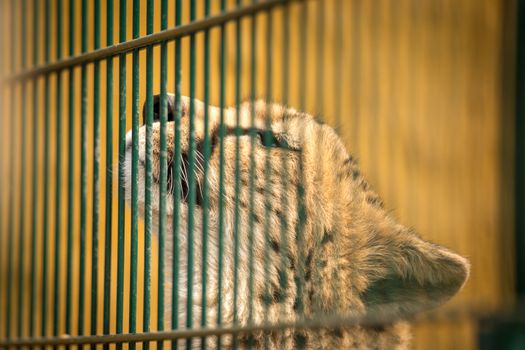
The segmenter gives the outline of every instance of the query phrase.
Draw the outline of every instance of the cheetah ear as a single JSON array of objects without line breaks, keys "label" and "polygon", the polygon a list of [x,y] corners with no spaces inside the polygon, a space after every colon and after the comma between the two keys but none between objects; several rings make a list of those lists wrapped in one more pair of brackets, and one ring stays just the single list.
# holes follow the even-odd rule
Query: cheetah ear
[{"label": "cheetah ear", "polygon": [[378,232],[368,235],[366,246],[364,273],[368,280],[368,286],[362,296],[369,315],[387,315],[395,317],[403,317],[438,306],[454,296],[463,286],[468,277],[470,266],[466,259],[442,247],[423,240],[413,233],[403,228],[394,233],[382,234]]}]

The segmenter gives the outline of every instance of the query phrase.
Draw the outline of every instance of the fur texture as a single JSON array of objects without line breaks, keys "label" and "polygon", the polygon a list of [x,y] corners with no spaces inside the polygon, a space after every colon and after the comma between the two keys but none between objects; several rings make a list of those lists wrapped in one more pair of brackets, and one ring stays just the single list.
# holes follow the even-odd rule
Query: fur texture
[{"label": "fur texture", "polygon": [[[260,102],[244,103],[238,111],[231,107],[222,111],[225,125],[224,150],[222,287],[219,292],[219,208],[221,148],[220,127],[221,109],[209,106],[209,135],[212,141],[208,170],[209,205],[206,310],[207,326],[216,326],[220,292],[222,325],[241,324],[295,320],[320,314],[337,314],[358,316],[381,315],[400,318],[440,305],[459,291],[468,277],[469,265],[466,259],[444,248],[422,240],[415,232],[395,222],[362,176],[353,157],[349,155],[334,130],[317,122],[310,115],[278,105]],[[166,319],[171,320],[171,300],[173,291],[179,295],[178,325],[186,324],[187,270],[188,173],[189,125],[190,99],[181,97],[181,183],[174,184],[173,171],[168,171],[166,223]],[[294,349],[402,349],[408,346],[410,337],[407,325],[402,321],[380,327],[361,326],[317,331],[286,331],[268,335],[258,334],[238,339],[240,346],[250,341],[257,348],[263,348],[266,340],[271,348]],[[203,177],[204,103],[194,99],[194,112],[197,164],[193,170],[197,179],[195,190],[196,205],[194,210],[193,325],[200,326],[202,310],[202,203]],[[127,199],[131,201],[131,187],[138,184],[139,213],[144,216],[144,194],[146,150],[146,127],[142,126],[139,133],[138,183],[131,183],[131,132],[127,134],[126,170],[125,183]],[[158,231],[160,158],[160,124],[157,120],[150,131],[152,136],[152,219],[154,231]],[[173,261],[173,222],[175,185],[181,186],[180,209],[179,261]],[[167,165],[170,169],[174,160],[175,124],[171,120],[167,125]],[[179,269],[178,290],[173,290],[173,265]],[[172,118],[175,110],[175,98],[170,94],[168,110]],[[271,128],[271,142],[264,143],[266,126]],[[227,349],[232,343],[232,337],[224,336],[221,341]],[[238,270],[234,270],[235,244],[238,244]],[[240,188],[235,186],[237,159]],[[258,136],[251,138],[252,119]],[[234,304],[235,275],[237,278],[237,300]],[[217,346],[215,338],[207,341],[212,349]],[[159,105],[157,96],[154,108],[158,114]],[[236,136],[238,118],[241,136]],[[253,290],[250,289],[250,274],[253,278]],[[194,339],[194,346],[199,347],[199,341]],[[249,261],[253,253],[253,266]]]}]

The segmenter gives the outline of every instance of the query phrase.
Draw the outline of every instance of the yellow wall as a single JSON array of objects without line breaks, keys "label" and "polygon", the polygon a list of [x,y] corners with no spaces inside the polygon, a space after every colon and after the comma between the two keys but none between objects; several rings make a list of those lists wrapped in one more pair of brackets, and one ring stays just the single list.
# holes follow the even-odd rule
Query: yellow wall
[{"label": "yellow wall", "polygon": [[[513,297],[512,144],[507,103],[512,99],[503,89],[506,85],[505,74],[512,70],[502,56],[504,30],[507,19],[505,12],[510,1],[486,0],[435,0],[421,1],[399,0],[340,0],[341,12],[335,9],[336,0],[308,1],[307,17],[303,17],[300,7],[295,3],[290,10],[289,72],[283,72],[282,10],[274,14],[272,58],[274,99],[281,100],[283,79],[289,79],[289,105],[300,107],[300,85],[306,88],[306,110],[319,115],[338,129],[349,149],[358,156],[365,174],[400,221],[415,228],[424,237],[449,247],[468,257],[472,264],[471,277],[464,290],[452,301],[452,305],[491,305],[510,301]],[[31,85],[22,102],[19,85],[15,99],[2,87],[1,193],[0,250],[0,286],[7,285],[7,239],[9,208],[13,208],[14,229],[18,233],[21,133],[26,132],[28,154],[25,231],[24,264],[29,267],[30,202],[30,180],[35,172],[31,167],[32,114]],[[475,345],[475,324],[463,320],[417,325],[415,335],[415,348],[469,348]],[[54,75],[51,79],[50,199],[48,203],[50,246],[49,261],[52,281],[55,225],[55,99],[56,79]],[[63,73],[62,198],[60,229],[64,253],[67,219],[67,113],[68,73]],[[80,200],[80,71],[75,70],[76,115],[75,238],[74,258],[78,261],[79,206]],[[266,15],[258,15],[257,96],[265,95],[266,33]],[[39,147],[37,177],[39,182],[38,223],[42,224],[44,114],[43,109],[43,82],[39,79]],[[101,64],[101,157],[100,198],[105,199],[105,143],[106,65]],[[242,20],[242,96],[249,97],[250,46],[250,20]],[[227,101],[233,103],[235,87],[235,24],[228,26],[227,61]],[[213,29],[212,34],[211,77],[212,102],[217,103],[219,90],[219,59],[218,30]],[[92,174],[93,144],[92,114],[93,108],[93,65],[88,65],[88,173]],[[203,36],[198,34],[197,95],[203,97]],[[118,88],[118,59],[114,59],[113,119],[114,141],[117,136]],[[189,40],[183,39],[183,94],[188,94],[189,70]],[[92,175],[88,180],[87,226],[89,263],[91,249]],[[12,29],[7,1],[2,1],[2,41]],[[319,48],[317,39],[319,2],[325,5],[323,46]],[[168,90],[174,91],[174,46],[172,42],[169,46]],[[113,246],[116,251],[116,176],[113,176]],[[127,87],[127,112],[131,112],[131,58],[128,54]],[[11,50],[8,41],[2,43],[2,73],[6,72]],[[140,102],[145,100],[145,52],[141,52],[141,81]],[[306,55],[301,57],[299,34],[300,24],[305,24],[307,41]],[[160,51],[155,47],[155,93],[159,91]],[[80,51],[80,7],[77,3],[75,53]],[[99,230],[103,246],[105,201],[101,200]],[[93,7],[89,11],[89,50],[93,49]],[[14,181],[9,183],[9,155],[15,151]],[[102,9],[102,44],[106,42],[106,5]],[[64,16],[64,55],[68,50],[68,17]],[[155,1],[155,31],[160,29],[160,3]],[[128,0],[128,39],[131,35],[132,0]],[[21,121],[19,106],[26,103],[29,121]],[[145,34],[145,3],[141,0],[142,16],[141,35]],[[0,292],[0,310],[6,309],[5,286]],[[321,56],[323,85],[315,79]],[[15,283],[15,301],[21,295],[28,304],[29,293],[18,291]],[[115,40],[118,36],[118,4],[115,0]],[[0,337],[4,336],[5,314],[0,312]],[[302,59],[306,64],[306,76],[300,76],[299,63]],[[56,41],[51,41],[51,59],[55,58]],[[113,256],[113,282],[116,278],[116,252]],[[64,282],[65,258],[63,254],[60,273]],[[138,329],[141,330],[142,308],[139,302]],[[102,296],[102,266],[99,277],[99,295]],[[87,266],[87,286],[89,292],[91,268]],[[9,189],[13,184],[15,197],[9,200]],[[156,314],[152,312],[152,329],[156,328]],[[65,318],[60,316],[60,330],[64,330]],[[51,286],[48,303],[51,309],[53,295]],[[39,39],[41,50],[44,31],[42,26]],[[139,267],[143,261],[143,252],[139,248]],[[114,303],[111,331],[115,331]],[[338,29],[342,36],[341,44],[336,42]],[[65,282],[59,292],[65,300]],[[117,159],[117,146],[114,142],[113,159]],[[99,250],[100,264],[104,254],[102,245]],[[97,309],[102,313],[102,300],[100,296]],[[170,1],[169,13],[174,13],[174,3]],[[25,13],[29,20],[33,16],[29,8]],[[174,17],[169,16],[169,26],[174,26]],[[44,12],[41,8],[39,21],[42,25]],[[30,36],[26,43],[31,46],[35,39]],[[139,300],[144,294],[139,282]],[[126,284],[130,272],[126,263]],[[199,5],[199,17],[203,14],[203,6]],[[188,5],[183,16],[188,21]],[[75,312],[73,334],[77,330]],[[116,299],[113,285],[111,301]],[[156,279],[151,293],[156,294]],[[212,1],[216,14],[218,2]],[[325,102],[319,109],[319,97]],[[125,215],[129,227],[129,209]],[[125,297],[125,315],[129,303]],[[88,326],[89,315],[86,311],[85,319]],[[10,133],[12,122],[16,133]],[[79,292],[75,282],[74,296]],[[155,243],[152,256],[157,256]],[[156,274],[155,258],[152,272]],[[151,304],[156,309],[156,297]],[[139,268],[139,281],[143,278]]]}]

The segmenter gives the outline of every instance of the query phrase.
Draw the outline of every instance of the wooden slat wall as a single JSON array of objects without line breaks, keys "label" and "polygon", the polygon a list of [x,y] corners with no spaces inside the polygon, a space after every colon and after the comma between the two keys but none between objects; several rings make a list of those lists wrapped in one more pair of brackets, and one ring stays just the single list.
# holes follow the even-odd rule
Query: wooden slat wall
[{"label": "wooden slat wall", "polygon": [[[338,22],[337,0],[308,1],[307,18],[302,17],[299,5],[295,4],[290,8],[290,72],[283,72],[281,10],[274,15],[273,65],[274,99],[282,98],[282,79],[289,79],[289,105],[300,106],[299,86],[304,83],[306,91],[306,110],[318,115],[338,130],[348,147],[359,159],[366,175],[385,201],[386,205],[401,222],[415,228],[423,237],[456,250],[470,259],[472,266],[471,278],[465,288],[450,304],[456,306],[472,304],[490,305],[512,301],[514,281],[512,189],[512,138],[509,133],[508,96],[503,94],[505,62],[502,55],[506,8],[511,1],[487,0],[339,0],[343,22]],[[416,325],[414,344],[417,349],[475,348],[475,324],[464,320]],[[1,180],[3,189],[9,188],[9,154],[20,150],[20,137],[8,133],[13,122],[18,133],[24,131],[31,135],[33,125],[13,115],[11,102],[22,103],[20,96],[13,100],[2,87],[2,115]],[[0,286],[7,286],[7,247],[8,207],[18,208],[19,198],[10,203],[7,190],[1,190],[0,251]],[[258,95],[263,97],[265,89],[266,15],[258,15]],[[228,26],[227,100],[234,102],[235,43],[234,23]],[[250,23],[247,18],[243,22],[243,96],[249,97]],[[218,30],[212,30],[212,101],[218,103],[219,71]],[[2,72],[7,72],[11,20],[2,20]],[[55,157],[52,153],[49,210],[51,243],[54,235]],[[101,63],[101,150],[105,150],[105,63]],[[203,36],[198,34],[199,45],[197,64],[198,97],[203,97]],[[188,95],[189,43],[186,38],[183,43],[183,93]],[[114,138],[117,138],[118,86],[118,59],[114,59]],[[51,91],[51,149],[54,153],[55,88],[56,80],[53,76]],[[323,46],[317,40],[319,3],[325,8]],[[306,25],[307,42],[306,57],[300,56],[299,27]],[[92,123],[90,119],[88,130],[88,173],[92,174]],[[88,116],[92,116],[93,68],[89,65]],[[155,93],[159,91],[160,54],[155,48]],[[76,69],[76,109],[80,117],[80,70]],[[324,54],[323,86],[315,79],[321,53]],[[127,111],[131,112],[131,60],[128,56],[128,104]],[[42,199],[43,156],[41,152],[37,171]],[[67,130],[67,87],[63,102],[63,130]],[[62,236],[66,234],[67,206],[62,204]],[[77,54],[80,49],[80,12],[77,4]],[[174,68],[171,64],[168,77],[169,91],[174,89]],[[105,43],[106,10],[102,6],[102,42]],[[105,198],[106,175],[101,173],[100,198]],[[128,0],[128,37],[131,37],[131,16],[132,0]],[[102,274],[100,274],[98,311],[102,313]],[[300,60],[305,60],[307,76],[300,76],[298,69]],[[156,31],[160,28],[160,3],[156,1]],[[5,315],[0,311],[0,337],[4,336]],[[64,146],[62,171],[66,179],[67,150]],[[141,102],[145,97],[145,74],[141,74]],[[0,310],[5,310],[6,300],[4,291],[0,291]],[[15,188],[19,188],[18,182],[20,165],[15,162]],[[9,14],[8,1],[2,1],[0,13]],[[104,215],[100,216],[101,245],[104,237]],[[67,181],[62,185],[63,203],[67,203]],[[75,218],[77,225],[80,195],[76,195]],[[16,291],[15,298],[22,295],[28,303],[29,293]],[[141,72],[145,72],[145,53],[141,53]],[[174,45],[169,44],[169,60],[173,62]],[[139,304],[138,329],[141,330],[142,308]],[[40,80],[40,106],[43,106],[43,84]],[[30,217],[27,213],[26,233],[29,238]],[[115,190],[112,217],[117,215]],[[87,258],[90,262],[90,237],[88,233]],[[93,24],[93,8],[91,3],[88,18]],[[156,327],[156,312],[152,312],[152,328]],[[27,180],[36,173],[29,165]],[[91,201],[89,197],[87,218],[91,218]],[[139,266],[142,266],[143,252],[139,248]],[[79,117],[75,137],[80,140]],[[90,287],[90,267],[87,267],[88,291]],[[64,329],[65,318],[60,316],[60,329]],[[342,35],[341,43],[336,42],[338,29]],[[53,248],[51,244],[49,262],[52,266]],[[90,24],[90,49],[93,43],[92,28]],[[38,139],[43,149],[43,129]],[[105,164],[105,153],[101,151],[101,165]],[[92,194],[90,174],[87,194]],[[15,229],[20,213],[15,209]],[[188,7],[185,3],[184,18],[188,19]],[[68,136],[64,131],[63,145],[67,145]],[[105,204],[102,200],[99,213],[104,213]],[[117,254],[113,254],[114,278]],[[73,254],[78,260],[78,241]],[[74,186],[80,193],[78,175]],[[174,16],[169,16],[170,27],[174,25]],[[102,246],[99,252],[101,264],[104,253]],[[214,12],[218,11],[218,2],[213,1]],[[144,291],[139,283],[139,301]],[[63,73],[64,87],[67,83],[67,73]],[[140,1],[145,17],[145,0]],[[44,117],[42,112],[39,123],[42,129]],[[129,303],[125,297],[125,318]],[[62,282],[61,295],[65,296],[65,286]],[[126,218],[129,226],[130,211],[126,211]],[[151,294],[156,295],[156,279]],[[146,34],[144,18],[141,33]],[[171,0],[169,9],[173,14],[174,6]],[[79,156],[75,165],[79,175]],[[32,202],[28,190],[26,203]],[[153,275],[158,270],[153,260]],[[32,10],[24,13],[32,19]],[[319,97],[325,108],[319,109]],[[114,160],[118,156],[115,141]],[[29,48],[36,38],[29,38]],[[65,267],[60,274],[65,281]],[[114,21],[118,26],[118,9]],[[52,41],[52,58],[56,43]],[[30,266],[28,255],[24,266]],[[74,151],[80,155],[78,143]],[[116,191],[116,175],[112,180]],[[113,247],[118,246],[114,234]],[[64,23],[67,38],[67,17]],[[139,268],[139,282],[143,278]],[[75,284],[74,296],[79,292]],[[116,315],[112,312],[112,325]]]}]

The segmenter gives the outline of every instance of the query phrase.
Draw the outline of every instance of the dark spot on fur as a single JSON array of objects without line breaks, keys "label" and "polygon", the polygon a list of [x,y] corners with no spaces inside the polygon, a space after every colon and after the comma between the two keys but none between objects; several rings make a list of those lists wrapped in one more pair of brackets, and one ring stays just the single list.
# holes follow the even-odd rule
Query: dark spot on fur
[{"label": "dark spot on fur", "polygon": [[280,248],[279,244],[276,240],[272,239],[270,241],[270,245],[272,249],[275,253],[279,254],[280,250]]},{"label": "dark spot on fur", "polygon": [[386,328],[385,325],[369,325],[371,326],[366,326],[366,329],[371,331],[378,332],[384,332]]},{"label": "dark spot on fur", "polygon": [[355,169],[352,172],[352,176],[355,181],[360,175],[360,174],[359,170]]},{"label": "dark spot on fur", "polygon": [[295,261],[294,257],[290,254],[288,254],[289,266],[291,270],[295,270]]},{"label": "dark spot on fur", "polygon": [[343,337],[343,333],[341,329],[340,328],[336,328],[336,329],[329,330],[329,334],[332,336],[339,338],[341,338]]},{"label": "dark spot on fur", "polygon": [[311,264],[313,256],[313,252],[314,251],[310,250],[306,258],[306,262],[305,262],[308,267]]},{"label": "dark spot on fur", "polygon": [[296,332],[294,335],[294,340],[295,348],[298,349],[302,349],[306,347],[307,343],[307,339],[306,335]]},{"label": "dark spot on fur", "polygon": [[275,288],[273,291],[273,301],[279,303],[283,302],[285,298],[284,295],[283,291],[279,288]]},{"label": "dark spot on fur", "polygon": [[327,266],[327,262],[326,260],[322,260],[319,262],[319,266],[322,268],[326,267]]},{"label": "dark spot on fur", "polygon": [[376,206],[380,205],[380,201],[378,197],[374,196],[367,196],[367,202],[372,205]]},{"label": "dark spot on fur", "polygon": [[261,217],[255,213],[252,213],[253,220],[258,224],[261,224],[262,222]]},{"label": "dark spot on fur", "polygon": [[332,232],[325,231],[325,233],[322,239],[321,244],[323,244],[323,245],[334,241],[334,237],[332,233]]}]

